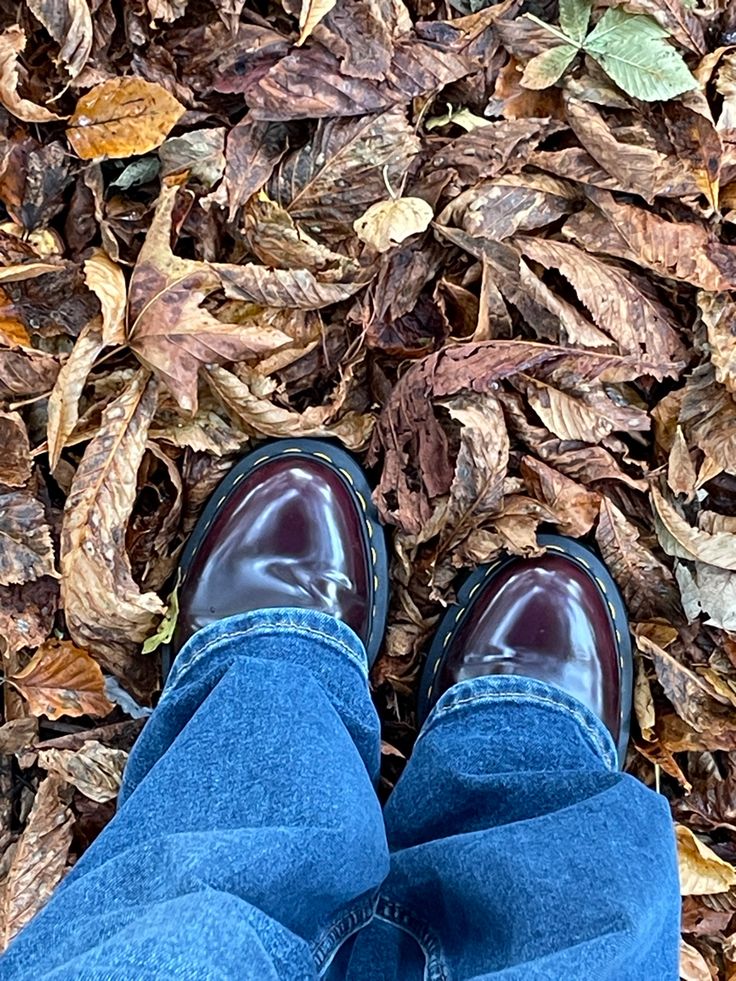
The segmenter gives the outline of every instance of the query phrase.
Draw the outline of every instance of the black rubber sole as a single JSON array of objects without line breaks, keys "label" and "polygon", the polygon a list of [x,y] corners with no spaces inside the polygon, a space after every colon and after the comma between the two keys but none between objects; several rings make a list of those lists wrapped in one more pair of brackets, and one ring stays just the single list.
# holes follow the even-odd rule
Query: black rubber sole
[{"label": "black rubber sole", "polygon": [[[356,460],[344,450],[326,441],[307,439],[281,439],[263,445],[240,460],[217,487],[204,509],[183,551],[180,563],[180,581],[184,581],[191,563],[215,518],[241,482],[261,465],[267,462],[293,455],[311,456],[332,469],[340,478],[353,498],[359,514],[363,517],[363,540],[371,567],[369,604],[371,609],[369,634],[365,644],[370,666],[375,662],[384,636],[389,602],[388,559],[384,528],[379,522],[366,477]],[[165,680],[171,668],[176,653],[170,643],[162,647],[162,673]]]},{"label": "black rubber sole", "polygon": [[[620,735],[617,748],[620,766],[624,764],[629,738],[629,720],[632,701],[633,661],[627,614],[623,600],[613,579],[605,565],[596,554],[575,540],[564,536],[542,534],[538,536],[538,543],[551,552],[557,552],[576,562],[603,592],[606,600],[609,620],[616,636],[619,656],[619,674],[621,697]],[[508,556],[495,562],[478,567],[464,582],[458,593],[457,602],[448,609],[439,626],[429,651],[420,682],[418,697],[418,719],[421,724],[431,711],[433,685],[441,664],[443,655],[452,635],[459,626],[483,584],[498,573],[511,562],[517,561],[518,557]]]}]

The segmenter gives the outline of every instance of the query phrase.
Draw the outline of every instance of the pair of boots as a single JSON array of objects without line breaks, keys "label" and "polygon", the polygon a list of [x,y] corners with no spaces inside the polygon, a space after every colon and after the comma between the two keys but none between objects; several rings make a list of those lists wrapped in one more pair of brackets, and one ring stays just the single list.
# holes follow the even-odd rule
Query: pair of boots
[{"label": "pair of boots", "polygon": [[[319,610],[347,623],[364,642],[370,666],[378,655],[385,627],[389,595],[385,543],[365,477],[352,458],[329,444],[308,440],[279,441],[244,458],[223,482],[205,510],[183,556],[179,619],[173,645],[165,654],[165,671],[180,648],[196,631],[217,620],[248,611],[287,607]],[[625,610],[615,584],[601,560],[574,540],[556,536],[539,536],[546,554],[530,559],[509,558],[481,567],[464,582],[456,603],[446,613],[428,655],[420,686],[419,716],[422,721],[445,692],[459,681],[491,674],[521,675],[560,687],[592,710],[609,729],[623,762],[628,738],[631,702],[631,651]]]}]

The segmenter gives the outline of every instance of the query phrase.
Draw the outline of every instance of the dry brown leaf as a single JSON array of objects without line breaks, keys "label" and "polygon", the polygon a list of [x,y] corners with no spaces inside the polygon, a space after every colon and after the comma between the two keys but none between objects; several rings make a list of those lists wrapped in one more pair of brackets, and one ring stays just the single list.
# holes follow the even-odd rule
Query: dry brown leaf
[{"label": "dry brown leaf", "polygon": [[110,79],[96,86],[80,98],[68,125],[67,136],[74,151],[82,159],[109,159],[144,154],[160,145],[185,111],[184,107],[159,84],[135,77],[125,78],[118,77]]},{"label": "dry brown leaf", "polygon": [[0,484],[15,488],[25,485],[31,477],[32,464],[28,434],[25,424],[20,414],[16,412],[0,412],[0,444],[3,448],[3,455],[0,461]]},{"label": "dry brown leaf", "polygon": [[728,390],[716,382],[713,366],[706,363],[695,369],[686,384],[679,414],[679,420],[688,442],[697,445],[711,461],[711,467],[717,466],[728,473],[736,473],[736,400]]},{"label": "dry brown leaf", "polygon": [[40,751],[38,763],[41,767],[76,787],[81,793],[92,800],[102,803],[117,798],[128,753],[122,750],[108,747],[91,738],[85,742],[77,751],[52,748]]},{"label": "dry brown leaf", "polygon": [[450,490],[447,520],[453,526],[460,524],[468,531],[483,514],[491,513],[497,509],[503,497],[510,447],[503,412],[497,399],[493,395],[471,396],[461,395],[442,403],[452,418],[461,424],[460,446],[455,463],[455,470]]},{"label": "dry brown leaf", "polygon": [[102,331],[98,322],[91,321],[84,329],[77,340],[71,353],[59,372],[48,402],[47,435],[50,469],[55,472],[67,440],[74,430],[79,417],[79,401],[91,369],[104,346]]},{"label": "dry brown leaf", "polygon": [[649,421],[640,411],[616,405],[601,391],[592,393],[582,398],[540,380],[524,377],[524,386],[529,403],[547,428],[563,440],[597,442],[615,430],[649,429]]},{"label": "dry brown leaf", "polygon": [[62,594],[69,632],[76,643],[96,651],[129,651],[145,640],[164,611],[164,605],[154,593],[142,594],[132,578],[129,558],[125,550],[124,533],[136,495],[136,476],[146,445],[148,431],[157,403],[156,386],[142,370],[124,391],[105,409],[99,431],[87,447],[75,474],[66,504],[61,539]]},{"label": "dry brown leaf", "polygon": [[655,737],[656,716],[651,687],[646,671],[643,658],[638,654],[636,661],[636,669],[633,701],[635,714],[643,739],[651,742]]},{"label": "dry brown leaf", "polygon": [[727,570],[736,570],[736,534],[721,531],[711,534],[692,526],[680,515],[675,506],[664,497],[656,487],[652,485],[651,494],[655,512],[657,533],[663,548],[670,555],[684,559],[695,560]]},{"label": "dry brown leaf", "polygon": [[590,252],[603,253],[631,261],[661,276],[684,282],[710,292],[717,292],[736,288],[736,247],[722,244],[705,223],[670,221],[650,211],[617,200],[608,192],[591,188],[588,193],[595,203],[595,208],[587,209],[572,216],[563,227],[563,234],[577,241]]},{"label": "dry brown leaf", "polygon": [[0,493],[0,585],[21,584],[36,580],[43,576],[55,576],[54,553],[50,530],[41,503],[23,489]]},{"label": "dry brown leaf", "polygon": [[725,386],[732,394],[736,395],[736,303],[726,294],[717,294],[699,293],[698,302],[707,331],[708,344],[711,350],[711,360],[715,369],[715,376],[718,383]]},{"label": "dry brown leaf", "polygon": [[433,209],[425,200],[415,197],[401,197],[377,203],[368,208],[366,212],[353,223],[356,234],[364,242],[381,253],[386,252],[406,239],[427,229],[433,217]]},{"label": "dry brown leaf", "polygon": [[695,562],[693,566],[688,563],[678,563],[675,572],[680,590],[683,608],[690,622],[694,622],[703,613],[707,618],[706,623],[728,631],[736,632],[736,573],[701,562]]},{"label": "dry brown leaf", "polygon": [[301,0],[301,7],[299,15],[299,23],[300,33],[296,45],[300,47],[312,33],[321,20],[334,8],[337,0]]},{"label": "dry brown leaf", "polygon": [[18,690],[27,701],[29,710],[33,715],[56,719],[62,716],[74,716],[89,715],[101,717],[110,713],[114,707],[105,694],[105,682],[100,667],[86,651],[77,647],[70,641],[48,640],[36,653],[26,667],[7,678],[8,683]]},{"label": "dry brown leaf", "polygon": [[[163,379],[181,407],[189,412],[197,410],[197,375],[201,365],[222,363],[269,352],[291,343],[289,335],[260,321],[257,309],[247,323],[222,323],[201,304],[220,284],[220,278],[214,267],[205,263],[182,259],[172,253],[170,245],[172,218],[178,191],[177,186],[163,186],[155,214],[132,274],[129,292],[129,343],[141,362]],[[232,267],[240,271],[246,267]]]},{"label": "dry brown leaf", "polygon": [[706,845],[688,828],[678,823],[675,830],[677,840],[680,887],[681,895],[706,895],[725,892],[736,884],[736,870],[731,864],[720,859],[711,848]]},{"label": "dry brown leaf", "polygon": [[679,969],[681,981],[713,981],[713,975],[703,955],[694,947],[683,939],[680,940],[680,965]]},{"label": "dry brown leaf", "polygon": [[102,312],[102,340],[105,345],[121,345],[125,343],[126,284],[122,270],[119,265],[111,260],[103,250],[98,249],[84,262],[84,273],[86,285],[98,298]]},{"label": "dry brown leaf", "polygon": [[520,468],[521,474],[531,494],[551,509],[555,515],[555,521],[561,534],[583,537],[590,531],[598,515],[601,499],[599,494],[590,490],[534,457],[524,456],[521,461]]},{"label": "dry brown leaf", "polygon": [[673,361],[684,356],[684,349],[676,331],[677,323],[665,306],[640,289],[628,271],[589,255],[572,244],[549,239],[527,238],[516,240],[523,253],[547,268],[557,268],[574,287],[580,300],[591,313],[596,324],[614,340],[623,354],[641,354],[655,360]]},{"label": "dry brown leaf", "polygon": [[17,24],[7,28],[0,36],[0,100],[7,110],[19,119],[29,122],[41,123],[61,120],[62,117],[41,106],[18,95],[17,91],[19,82],[18,61],[19,56],[25,49],[27,40],[25,32]]},{"label": "dry brown leaf", "polygon": [[71,77],[76,77],[84,67],[91,53],[93,41],[93,24],[87,0],[28,0],[28,7],[60,46],[59,59],[64,62]]},{"label": "dry brown leaf", "polygon": [[609,498],[603,497],[601,501],[599,522],[596,531],[596,540],[604,560],[622,592],[630,615],[634,620],[647,620],[659,616],[668,618],[677,616],[679,606],[676,586],[672,574],[641,541],[639,531]]},{"label": "dry brown leaf", "polygon": [[249,373],[247,382],[221,367],[210,367],[206,373],[211,389],[225,407],[246,430],[256,435],[282,438],[294,436],[305,437],[322,437],[329,436],[337,438],[349,448],[358,449],[365,447],[371,435],[374,420],[372,416],[350,412],[332,421],[338,414],[341,403],[339,394],[335,401],[308,408],[301,413],[275,405],[269,398],[277,388],[275,382],[253,373]]},{"label": "dry brown leaf", "polygon": [[70,795],[64,782],[55,776],[48,776],[40,784],[25,828],[18,841],[11,847],[6,875],[0,887],[0,921],[2,931],[0,946],[4,949],[15,935],[46,902],[63,876],[73,833],[73,816],[69,806]]},{"label": "dry brown leaf", "polygon": [[678,425],[668,459],[667,482],[673,493],[685,495],[688,500],[692,498],[697,482],[697,475],[681,427]]}]

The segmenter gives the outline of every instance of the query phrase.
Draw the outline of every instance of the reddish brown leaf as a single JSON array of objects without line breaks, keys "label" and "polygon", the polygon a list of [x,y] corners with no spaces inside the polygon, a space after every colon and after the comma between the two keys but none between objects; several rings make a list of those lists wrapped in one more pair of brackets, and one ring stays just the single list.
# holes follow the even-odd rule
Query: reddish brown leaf
[{"label": "reddish brown leaf", "polygon": [[100,667],[86,651],[76,646],[70,641],[49,640],[40,648],[26,667],[7,678],[8,682],[14,686],[24,697],[32,714],[55,719],[64,716],[79,716],[83,715],[106,716],[114,707],[105,694],[104,679]]}]

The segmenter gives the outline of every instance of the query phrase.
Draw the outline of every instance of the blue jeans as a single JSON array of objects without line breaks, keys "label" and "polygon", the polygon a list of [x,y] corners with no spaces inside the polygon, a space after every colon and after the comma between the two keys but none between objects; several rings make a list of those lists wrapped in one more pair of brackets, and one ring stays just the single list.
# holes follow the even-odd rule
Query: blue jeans
[{"label": "blue jeans", "polygon": [[379,766],[379,722],[369,697],[365,651],[348,626],[314,611],[284,609],[245,614],[218,622],[195,635],[179,655],[160,702],[131,754],[116,816],[0,961],[1,979],[205,979],[397,981],[481,979],[575,981],[674,981],[678,976],[679,897],[674,841],[666,800],[617,770],[615,747],[606,729],[587,709],[562,692],[533,680],[507,676],[462,682],[443,696],[421,733],[413,755],[383,814],[373,789]]}]

